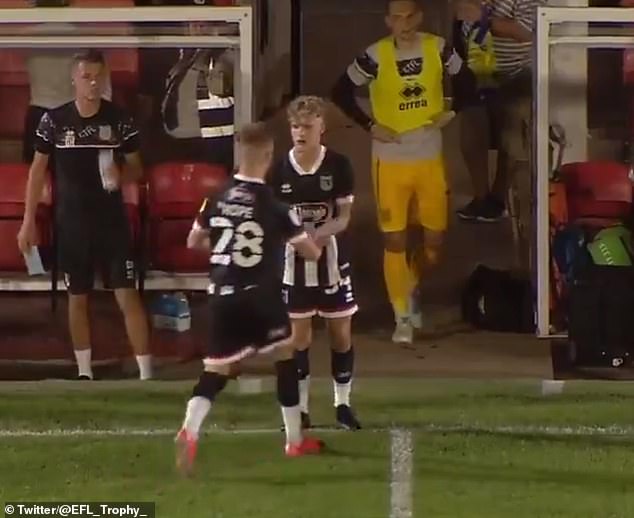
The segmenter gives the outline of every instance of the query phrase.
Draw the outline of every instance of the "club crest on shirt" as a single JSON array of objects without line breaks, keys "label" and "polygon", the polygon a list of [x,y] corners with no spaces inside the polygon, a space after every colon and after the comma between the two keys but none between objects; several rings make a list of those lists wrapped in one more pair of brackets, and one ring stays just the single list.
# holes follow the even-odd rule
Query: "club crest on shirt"
[{"label": "club crest on shirt", "polygon": [[112,138],[112,129],[110,125],[100,125],[99,128],[98,132],[99,140],[104,141],[110,141]]},{"label": "club crest on shirt", "polygon": [[320,187],[322,190],[327,192],[332,190],[333,188],[333,179],[332,175],[327,175],[329,176],[321,176],[320,179]]},{"label": "club crest on shirt", "polygon": [[75,132],[71,129],[69,129],[64,132],[64,146],[67,147],[71,147],[75,146]]}]

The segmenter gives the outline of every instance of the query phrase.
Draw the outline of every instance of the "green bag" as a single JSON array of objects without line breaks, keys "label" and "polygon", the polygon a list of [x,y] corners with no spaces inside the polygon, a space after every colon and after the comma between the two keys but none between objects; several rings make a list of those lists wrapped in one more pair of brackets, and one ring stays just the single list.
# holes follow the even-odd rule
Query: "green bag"
[{"label": "green bag", "polygon": [[598,232],[592,242],[587,245],[588,250],[593,260],[594,264],[598,265],[613,266],[633,266],[634,248],[632,244],[632,236],[630,230],[622,225],[615,226],[606,228]]}]

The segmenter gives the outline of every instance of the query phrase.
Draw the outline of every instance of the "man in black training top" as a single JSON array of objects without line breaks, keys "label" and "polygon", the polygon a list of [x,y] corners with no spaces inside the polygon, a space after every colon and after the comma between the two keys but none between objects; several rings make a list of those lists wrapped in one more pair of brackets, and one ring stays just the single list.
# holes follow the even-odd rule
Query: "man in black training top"
[{"label": "man in black training top", "polygon": [[280,199],[296,208],[307,231],[323,250],[318,261],[304,259],[290,246],[286,245],[283,280],[286,299],[292,323],[300,381],[300,401],[303,425],[306,429],[311,426],[308,407],[310,374],[309,350],[312,340],[312,320],[315,315],[326,319],[331,347],[331,370],[333,381],[335,415],[338,426],[355,431],[361,427],[350,406],[354,358],[351,333],[351,320],[357,309],[353,291],[349,265],[342,236],[349,223],[353,204],[354,176],[350,162],[345,156],[322,145],[322,136],[325,130],[325,102],[316,96],[300,96],[290,103],[287,112],[294,148],[273,168],[272,183],[276,194]]},{"label": "man in black training top", "polygon": [[18,235],[18,243],[22,253],[28,253],[36,242],[35,214],[39,197],[43,187],[50,156],[54,150],[56,193],[56,213],[60,267],[63,272],[69,295],[69,326],[80,379],[92,379],[91,356],[91,338],[87,295],[92,289],[96,272],[102,273],[106,285],[113,290],[125,320],[126,329],[137,359],[140,379],[149,379],[151,375],[151,359],[148,342],[148,325],[145,311],[135,285],[135,266],[129,224],[124,205],[121,187],[124,182],[136,182],[143,174],[138,150],[139,144],[138,132],[130,118],[102,96],[106,67],[103,54],[94,49],[75,55],[72,68],[72,78],[76,99],[44,114],[36,131],[35,152],[27,184],[24,219]]},{"label": "man in black training top", "polygon": [[276,350],[277,393],[286,430],[285,454],[290,457],[319,453],[323,445],[322,441],[302,436],[297,365],[294,359],[291,338],[291,327],[283,298],[278,263],[282,246],[287,242],[306,258],[316,260],[321,252],[304,230],[299,218],[290,207],[275,200],[272,190],[264,183],[273,157],[273,140],[265,126],[260,123],[245,126],[239,133],[239,170],[228,187],[217,198],[205,200],[188,238],[188,247],[210,250],[209,333],[203,371],[188,403],[184,422],[177,436],[177,467],[187,475],[191,471],[196,453],[200,428],[216,397],[224,388],[232,369],[239,361],[255,354]]}]

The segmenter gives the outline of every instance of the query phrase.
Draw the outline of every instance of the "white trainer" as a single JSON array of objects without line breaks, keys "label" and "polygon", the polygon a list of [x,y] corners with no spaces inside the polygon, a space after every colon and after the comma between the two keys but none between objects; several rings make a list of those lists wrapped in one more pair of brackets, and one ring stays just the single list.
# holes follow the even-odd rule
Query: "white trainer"
[{"label": "white trainer", "polygon": [[400,318],[397,320],[394,332],[392,336],[392,341],[395,343],[410,344],[413,342],[413,338],[414,330],[411,322],[409,316],[404,318]]}]

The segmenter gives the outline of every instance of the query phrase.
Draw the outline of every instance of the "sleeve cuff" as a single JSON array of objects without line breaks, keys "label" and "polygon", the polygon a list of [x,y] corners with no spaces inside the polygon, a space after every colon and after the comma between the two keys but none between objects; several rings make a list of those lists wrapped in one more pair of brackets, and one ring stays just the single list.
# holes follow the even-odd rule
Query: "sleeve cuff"
[{"label": "sleeve cuff", "polygon": [[354,195],[351,194],[346,196],[342,197],[336,199],[336,203],[341,205],[348,204],[352,204],[354,201]]}]

